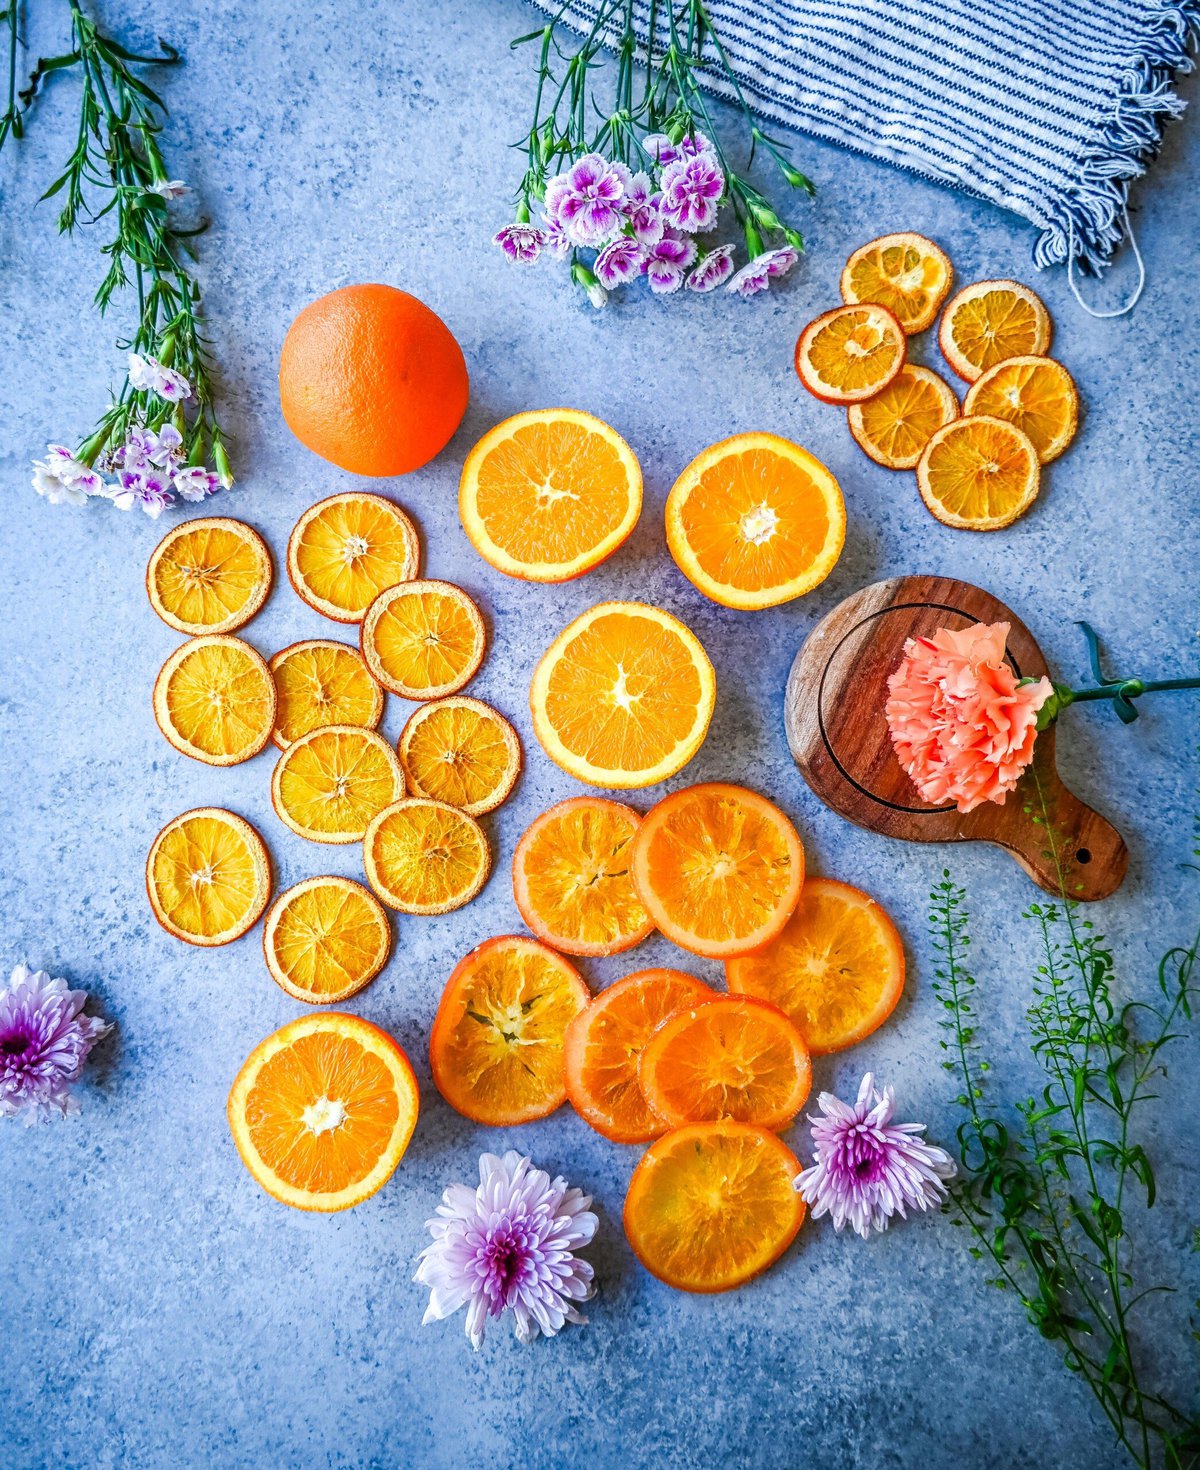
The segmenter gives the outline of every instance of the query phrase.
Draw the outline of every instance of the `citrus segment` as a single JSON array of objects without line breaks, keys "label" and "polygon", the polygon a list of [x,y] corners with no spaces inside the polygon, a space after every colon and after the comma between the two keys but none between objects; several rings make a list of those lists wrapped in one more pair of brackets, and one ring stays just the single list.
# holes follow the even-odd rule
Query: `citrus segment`
[{"label": "citrus segment", "polygon": [[844,541],[846,521],[843,498],[836,479],[822,463],[801,447],[767,433],[746,433],[705,449],[684,471],[671,490],[666,503],[667,544],[680,570],[702,593],[725,606],[749,610],[774,606],[809,592],[826,578],[837,562]]},{"label": "citrus segment", "polygon": [[315,730],[295,741],[280,757],[272,774],[272,802],[281,820],[294,832],[313,841],[331,844],[345,844],[361,840],[373,816],[404,796],[404,780],[399,761],[386,741],[373,731],[351,726],[332,726]]},{"label": "citrus segment", "polygon": [[461,588],[440,580],[415,581],[383,591],[369,607],[361,627],[361,647],[372,674],[387,689],[411,700],[428,700],[454,693],[473,677],[483,658],[486,637],[483,619],[477,607]]},{"label": "citrus segment", "polygon": [[742,787],[720,783],[708,783],[681,790],[659,802],[644,818],[634,840],[631,867],[634,884],[655,925],[676,945],[712,959],[738,955],[762,947],[779,933],[797,904],[804,875],[804,850],[794,827],[782,812],[765,798]]},{"label": "citrus segment", "polygon": [[960,412],[958,400],[951,386],[930,369],[906,363],[889,385],[868,401],[848,407],[848,423],[852,436],[867,455],[883,467],[896,470],[915,468],[926,445],[935,432],[958,417]]},{"label": "citrus segment", "polygon": [[519,839],[513,861],[513,897],[524,921],[539,938],[566,953],[590,956],[611,955],[631,948],[649,935],[653,923],[635,890],[629,870],[632,841],[641,818],[628,806],[599,797],[580,797],[561,802],[538,817]]},{"label": "citrus segment", "polygon": [[776,1262],[792,1243],[803,1221],[806,1206],[792,1185],[801,1168],[794,1154],[774,1133],[753,1125],[734,1122],[696,1124],[677,1129],[652,1144],[634,1171],[624,1204],[623,1225],[632,1250],[647,1271],[674,1288],[699,1293],[715,1293],[741,1286]]},{"label": "citrus segment", "polygon": [[146,881],[149,899],[156,919],[173,937],[207,948],[231,942],[250,929],[264,911],[270,895],[270,866],[265,846],[255,829],[241,817],[223,809],[199,807],[176,818],[156,836],[147,858]]},{"label": "citrus segment", "polygon": [[258,652],[240,639],[226,635],[204,635],[182,644],[165,662],[154,685],[153,705],[156,721],[169,743],[182,753],[210,765],[227,766],[252,758],[268,743],[274,727],[277,705],[276,689],[267,665]]},{"label": "citrus segment", "polygon": [[697,752],[707,731],[715,700],[715,677],[711,663],[695,635],[677,619],[662,610],[635,602],[610,602],[597,605],[573,621],[554,641],[535,669],[529,698],[535,731],[549,758],[573,776],[593,785],[618,789],[644,787],[676,773]]},{"label": "citrus segment", "polygon": [[364,836],[364,866],[369,883],[382,900],[397,911],[418,915],[443,914],[464,905],[480,891],[489,873],[491,858],[486,838],[476,819],[456,807],[424,797],[407,797],[383,809],[372,820]]},{"label": "citrus segment", "polygon": [[228,1123],[241,1159],[258,1184],[272,1197],[301,1210],[333,1212],[361,1203],[385,1184],[402,1158],[415,1126],[419,1105],[418,1087],[406,1054],[391,1037],[370,1023],[352,1015],[324,1012],[297,1019],[270,1035],[253,1050],[234,1079],[227,1105]]},{"label": "citrus segment", "polygon": [[976,416],[960,418],[934,434],[923,452],[917,468],[918,484],[923,501],[935,517],[951,527],[989,532],[1008,526],[1026,511],[1037,497],[1040,483],[1039,459],[1031,441],[1014,425],[999,418]]},{"label": "citrus segment", "polygon": [[1034,356],[1021,356],[1005,360],[991,368],[970,387],[964,403],[964,413],[999,418],[1009,421],[1027,435],[1043,465],[1057,458],[1068,447],[1077,430],[1079,406],[1078,394],[1070,373],[1056,360]]},{"label": "citrus segment", "polygon": [[235,519],[215,517],[189,521],[172,528],[154,550],[147,568],[147,590],[153,610],[169,626],[183,634],[228,633],[244,625],[259,611],[269,592],[273,577],[270,555],[262,538],[250,527]]},{"label": "citrus segment", "polygon": [[280,894],[266,915],[263,933],[264,956],[272,978],[294,998],[314,1004],[328,1004],[348,998],[364,988],[382,969],[390,953],[391,935],[386,915],[378,900],[357,882],[334,876],[311,877]]},{"label": "citrus segment", "polygon": [[917,233],[902,232],[883,236],[862,246],[851,255],[841,274],[841,296],[846,303],[874,302],[889,309],[908,335],[923,331],[932,323],[950,288],[953,274],[949,257],[931,240]]},{"label": "citrus segment", "polygon": [[562,582],[581,575],[611,555],[634,529],[642,504],[642,476],[637,460],[624,440],[608,425],[589,414],[566,408],[521,413],[497,425],[476,444],[465,461],[460,483],[459,510],[466,534],[479,554],[496,569],[511,576],[545,583]]},{"label": "citrus segment", "polygon": [[1039,297],[1030,289],[1012,280],[982,281],[965,287],[947,304],[939,329],[939,343],[944,357],[955,372],[967,382],[973,382],[999,361],[1018,356],[1044,356],[1049,348],[1052,328],[1049,314]]},{"label": "citrus segment", "polygon": [[797,343],[795,358],[796,371],[806,389],[824,402],[847,404],[868,399],[887,385],[900,371],[906,356],[906,337],[900,324],[887,308],[873,303],[843,306],[824,313],[806,326]]},{"label": "citrus segment", "polygon": [[394,502],[370,493],[353,491],[336,494],[314,505],[301,516],[290,536],[287,554],[288,575],[298,595],[315,610],[338,622],[359,622],[380,591],[416,577],[419,563],[419,546],[416,531],[408,516]]},{"label": "citrus segment", "polygon": [[514,1125],[547,1116],[565,1101],[563,1049],[566,1026],[587,1004],[590,996],[582,979],[568,961],[534,939],[503,935],[484,942],[461,961],[448,980],[430,1035],[430,1060],[434,1081],[444,1099],[461,1114],[477,1122],[494,1126]]},{"label": "citrus segment", "polygon": [[474,816],[495,810],[510,794],[520,771],[521,751],[516,731],[504,717],[483,702],[464,696],[453,696],[420,705],[408,720],[400,736],[398,751],[410,792],[449,803]]},{"label": "citrus segment", "polygon": [[279,700],[273,741],[281,750],[312,730],[332,725],[349,725],[376,729],[383,714],[384,696],[356,647],[324,639],[294,643],[268,660]]}]

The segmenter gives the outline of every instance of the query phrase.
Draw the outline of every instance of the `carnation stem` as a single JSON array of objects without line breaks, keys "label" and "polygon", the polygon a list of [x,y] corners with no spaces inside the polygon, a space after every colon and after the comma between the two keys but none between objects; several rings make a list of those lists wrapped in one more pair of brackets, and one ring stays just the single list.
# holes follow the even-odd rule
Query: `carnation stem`
[{"label": "carnation stem", "polygon": [[1076,690],[1067,685],[1055,684],[1053,693],[1039,711],[1038,729],[1046,728],[1072,703],[1111,701],[1121,721],[1129,724],[1138,716],[1133,700],[1148,692],[1192,690],[1200,688],[1200,675],[1164,680],[1116,679],[1106,676],[1102,664],[1098,637],[1090,624],[1080,621],[1088,647],[1092,672],[1097,681],[1097,686]]}]

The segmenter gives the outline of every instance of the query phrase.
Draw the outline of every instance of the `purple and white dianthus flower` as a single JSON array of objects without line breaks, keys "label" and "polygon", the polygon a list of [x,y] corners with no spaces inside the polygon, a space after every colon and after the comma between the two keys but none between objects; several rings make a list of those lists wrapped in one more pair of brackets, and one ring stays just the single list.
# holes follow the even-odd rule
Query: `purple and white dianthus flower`
[{"label": "purple and white dianthus flower", "polygon": [[545,203],[547,215],[560,223],[569,241],[576,246],[595,247],[602,245],[621,228],[624,220],[622,208],[627,186],[632,182],[629,170],[622,164],[607,160],[600,154],[592,153],[584,156],[546,185]]},{"label": "purple and white dianthus flower", "polygon": [[666,223],[689,233],[699,233],[712,229],[716,221],[720,200],[725,190],[725,177],[715,158],[705,152],[689,157],[681,157],[663,169],[661,179],[662,198],[661,211]]},{"label": "purple and white dianthus flower", "polygon": [[715,156],[715,149],[710,139],[700,131],[691,136],[685,136],[675,143],[665,134],[651,134],[642,140],[642,146],[648,155],[661,167],[665,167],[681,159],[707,154]]},{"label": "purple and white dianthus flower", "polygon": [[118,475],[119,488],[112,493],[113,504],[119,509],[127,511],[139,506],[151,519],[156,519],[174,500],[169,471],[150,465],[140,469],[122,469]]},{"label": "purple and white dianthus flower", "polygon": [[33,461],[32,488],[52,505],[67,503],[75,505],[82,504],[90,497],[107,495],[108,488],[101,474],[78,459],[63,445],[49,444],[44,459]]},{"label": "purple and white dianthus flower", "polygon": [[644,245],[653,245],[662,238],[665,227],[661,212],[661,194],[655,191],[652,181],[644,171],[633,175],[627,191],[624,206],[627,219],[636,239]]},{"label": "purple and white dianthus flower", "polygon": [[129,428],[124,442],[111,453],[112,467],[138,473],[153,468],[173,471],[182,457],[183,441],[181,433],[173,423],[166,422],[157,431],[138,425]]},{"label": "purple and white dianthus flower", "polygon": [[145,192],[162,198],[167,201],[176,200],[188,192],[188,186],[181,180],[160,179],[146,186]]},{"label": "purple and white dianthus flower", "polygon": [[129,383],[134,389],[152,391],[168,402],[184,402],[192,396],[191,385],[183,375],[152,358],[131,351],[127,357]]},{"label": "purple and white dianthus flower", "polygon": [[94,1045],[113,1028],[109,1023],[81,1014],[88,997],[85,992],[68,990],[66,981],[20,964],[13,971],[7,988],[0,992],[0,1117],[23,1115],[26,1125],[78,1111],[78,1102],[69,1093]]},{"label": "purple and white dianthus flower", "polygon": [[219,475],[201,466],[188,466],[174,472],[173,486],[180,499],[190,503],[198,503],[217,492],[221,487]]},{"label": "purple and white dianthus flower", "polygon": [[686,270],[696,258],[697,250],[695,243],[672,232],[668,234],[660,241],[645,250],[645,263],[643,269],[651,289],[655,294],[670,294],[678,290],[683,283]]},{"label": "purple and white dianthus flower", "polygon": [[797,250],[789,245],[760,253],[746,265],[729,281],[727,289],[745,298],[767,289],[771,279],[782,276],[794,266],[800,258]]},{"label": "purple and white dianthus flower", "polygon": [[620,235],[602,249],[595,259],[593,268],[600,283],[608,291],[636,279],[642,272],[646,252],[642,244],[628,235]]},{"label": "purple and white dianthus flower", "polygon": [[734,269],[734,254],[737,247],[733,244],[726,244],[717,247],[705,254],[687,277],[686,288],[692,292],[705,293],[714,290],[728,280]]},{"label": "purple and white dianthus flower", "polygon": [[546,243],[546,236],[543,230],[527,222],[515,222],[501,228],[493,238],[493,243],[499,246],[513,263],[532,264],[538,259]]}]

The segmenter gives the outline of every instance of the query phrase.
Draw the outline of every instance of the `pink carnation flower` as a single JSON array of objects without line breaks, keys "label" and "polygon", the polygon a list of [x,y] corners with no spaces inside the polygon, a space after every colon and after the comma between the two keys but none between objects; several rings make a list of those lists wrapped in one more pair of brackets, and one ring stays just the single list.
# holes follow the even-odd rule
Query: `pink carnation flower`
[{"label": "pink carnation flower", "polygon": [[706,293],[715,289],[725,282],[733,273],[735,245],[726,244],[717,247],[705,254],[687,278],[686,285],[688,290],[699,293]]},{"label": "pink carnation flower", "polygon": [[680,158],[663,169],[661,178],[662,190],[661,214],[668,224],[689,233],[700,233],[712,229],[717,219],[719,202],[725,191],[725,177],[715,158],[706,152]]},{"label": "pink carnation flower", "polygon": [[541,229],[529,223],[515,222],[501,228],[493,238],[493,243],[500,247],[512,262],[522,264],[535,263],[546,243],[546,235]]},{"label": "pink carnation flower", "polygon": [[664,234],[665,227],[661,212],[661,194],[655,191],[648,175],[644,171],[633,174],[624,203],[625,213],[636,239],[643,244],[652,245],[658,242]]},{"label": "pink carnation flower", "polygon": [[652,292],[659,294],[670,294],[678,290],[683,283],[685,272],[695,259],[698,249],[693,241],[670,234],[645,251],[645,263],[643,268]]},{"label": "pink carnation flower", "polygon": [[729,282],[727,289],[742,297],[747,298],[768,288],[770,280],[787,273],[799,260],[799,252],[790,245],[762,252],[738,271]]},{"label": "pink carnation flower", "polygon": [[636,239],[626,235],[620,235],[600,251],[594,262],[595,273],[601,285],[608,291],[634,280],[642,272],[645,255],[643,247]]},{"label": "pink carnation flower", "polygon": [[1038,713],[1054,691],[1048,678],[1022,682],[1004,658],[1009,623],[975,624],[962,630],[938,629],[932,636],[907,640],[902,662],[890,678],[885,714],[897,757],[925,801],[933,805],[954,804],[964,815],[988,800],[1002,805],[1033,757]]},{"label": "pink carnation flower", "polygon": [[614,235],[624,223],[623,204],[627,188],[633,180],[624,165],[606,160],[601,154],[587,154],[546,185],[545,207],[548,217],[559,224],[572,244],[583,247],[599,246]]}]

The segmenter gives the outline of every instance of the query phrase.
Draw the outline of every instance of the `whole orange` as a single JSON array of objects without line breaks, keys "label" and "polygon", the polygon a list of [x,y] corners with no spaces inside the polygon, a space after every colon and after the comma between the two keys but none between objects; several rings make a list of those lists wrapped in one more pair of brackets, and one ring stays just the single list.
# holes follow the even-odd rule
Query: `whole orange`
[{"label": "whole orange", "polygon": [[462,351],[444,322],[416,297],[389,285],[367,284],[341,288],[316,300],[300,313],[288,331],[281,352],[279,378],[282,413],[289,428],[308,449],[343,469],[366,476],[392,476],[423,466],[445,446],[459,425],[468,402],[468,375]]}]

